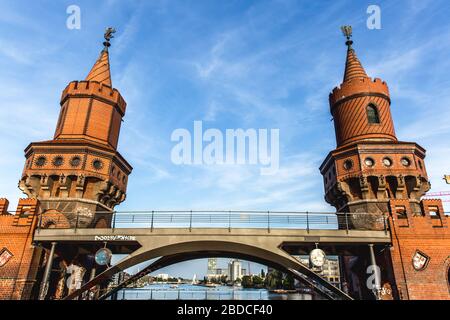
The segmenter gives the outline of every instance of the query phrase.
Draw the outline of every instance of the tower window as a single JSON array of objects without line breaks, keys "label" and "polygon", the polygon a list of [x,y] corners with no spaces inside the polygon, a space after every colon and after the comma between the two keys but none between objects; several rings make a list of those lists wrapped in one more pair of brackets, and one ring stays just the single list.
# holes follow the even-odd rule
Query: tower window
[{"label": "tower window", "polygon": [[377,109],[373,104],[369,104],[367,107],[367,111],[368,123],[371,124],[379,124],[380,122],[378,111]]}]

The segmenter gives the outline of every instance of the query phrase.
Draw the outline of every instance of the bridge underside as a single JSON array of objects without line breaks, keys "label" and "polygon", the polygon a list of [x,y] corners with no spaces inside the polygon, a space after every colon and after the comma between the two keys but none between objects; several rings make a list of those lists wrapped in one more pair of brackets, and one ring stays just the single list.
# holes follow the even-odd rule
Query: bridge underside
[{"label": "bridge underside", "polygon": [[351,299],[348,295],[329,283],[324,279],[294,258],[291,254],[306,254],[318,243],[328,254],[335,255],[346,254],[355,255],[362,251],[367,251],[367,244],[384,246],[390,243],[390,235],[384,231],[339,230],[243,229],[175,229],[123,229],[43,229],[37,230],[33,240],[45,247],[51,242],[57,242],[59,246],[67,246],[80,248],[81,253],[92,253],[106,242],[108,247],[116,254],[128,254],[128,256],[87,283],[80,289],[70,294],[66,299],[71,299],[99,284],[108,280],[115,274],[140,263],[159,258],[155,263],[150,266],[151,272],[159,268],[182,261],[205,257],[215,256],[234,257],[261,263],[292,274],[297,279],[314,287],[327,298],[334,299]]}]

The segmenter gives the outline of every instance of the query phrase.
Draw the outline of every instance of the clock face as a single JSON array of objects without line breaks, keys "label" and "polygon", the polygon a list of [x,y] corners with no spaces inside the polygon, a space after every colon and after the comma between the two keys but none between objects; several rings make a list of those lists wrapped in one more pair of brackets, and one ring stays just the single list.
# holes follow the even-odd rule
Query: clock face
[{"label": "clock face", "polygon": [[98,265],[108,265],[110,261],[112,256],[112,252],[108,249],[106,248],[102,248],[97,251],[95,255],[95,260]]},{"label": "clock face", "polygon": [[325,252],[323,250],[319,249],[315,249],[311,251],[310,256],[310,260],[313,266],[320,267],[321,267],[324,265],[326,258]]}]

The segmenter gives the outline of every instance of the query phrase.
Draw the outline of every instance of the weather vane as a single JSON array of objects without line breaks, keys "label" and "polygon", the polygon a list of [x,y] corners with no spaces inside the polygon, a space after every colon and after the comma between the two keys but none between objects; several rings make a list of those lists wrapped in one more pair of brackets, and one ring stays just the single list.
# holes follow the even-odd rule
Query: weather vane
[{"label": "weather vane", "polygon": [[116,33],[116,29],[111,27],[108,27],[105,32],[104,37],[106,41],[102,43],[105,47],[106,52],[111,45],[110,42],[110,40],[115,37],[114,36],[113,34]]},{"label": "weather vane", "polygon": [[353,43],[352,39],[351,41],[352,35],[352,27],[348,25],[344,26],[342,26],[341,29],[344,35],[347,39],[346,45],[349,46],[350,49]]}]

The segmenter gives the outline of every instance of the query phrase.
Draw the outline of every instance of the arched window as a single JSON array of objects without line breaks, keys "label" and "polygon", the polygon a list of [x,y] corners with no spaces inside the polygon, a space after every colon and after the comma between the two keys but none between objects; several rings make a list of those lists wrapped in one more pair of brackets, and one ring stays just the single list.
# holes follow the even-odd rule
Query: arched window
[{"label": "arched window", "polygon": [[373,104],[369,104],[367,107],[367,111],[368,123],[371,124],[379,124],[380,122],[378,111],[377,109]]}]

